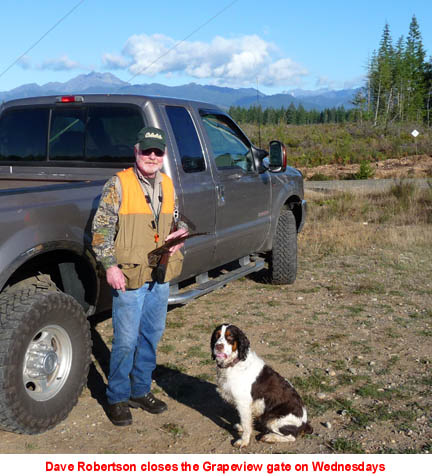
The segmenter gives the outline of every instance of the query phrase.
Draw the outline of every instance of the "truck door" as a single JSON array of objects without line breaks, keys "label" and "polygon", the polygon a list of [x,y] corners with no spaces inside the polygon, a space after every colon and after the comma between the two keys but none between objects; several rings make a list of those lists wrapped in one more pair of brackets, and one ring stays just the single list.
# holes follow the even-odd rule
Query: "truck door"
[{"label": "truck door", "polygon": [[174,105],[164,105],[167,130],[173,133],[168,135],[169,145],[176,160],[178,175],[178,184],[173,177],[179,199],[179,205],[182,219],[190,226],[190,233],[197,232],[206,233],[206,235],[187,240],[183,249],[185,258],[182,274],[178,281],[194,276],[210,269],[213,262],[215,247],[215,186],[212,176],[212,172],[208,162],[205,158],[202,145],[191,114],[186,107]]},{"label": "truck door", "polygon": [[231,118],[218,111],[201,110],[200,114],[203,126],[207,136],[216,186],[216,236],[215,265],[219,265],[257,251],[263,242],[270,227],[270,205],[271,183],[268,173],[259,174],[256,170],[252,155],[251,143]]}]

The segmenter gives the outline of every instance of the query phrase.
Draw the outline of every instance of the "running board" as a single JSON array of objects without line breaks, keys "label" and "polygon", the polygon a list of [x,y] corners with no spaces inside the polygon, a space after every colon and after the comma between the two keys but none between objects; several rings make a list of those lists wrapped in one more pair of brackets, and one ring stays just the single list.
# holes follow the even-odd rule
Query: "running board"
[{"label": "running board", "polygon": [[236,280],[247,275],[260,270],[265,267],[265,260],[262,258],[254,257],[252,262],[248,256],[239,260],[238,259],[239,267],[231,271],[228,271],[214,278],[209,278],[207,273],[204,273],[196,277],[196,285],[193,285],[193,289],[179,290],[178,284],[170,286],[170,293],[168,301],[169,305],[183,304],[188,301],[211,292],[226,285],[231,281]]}]

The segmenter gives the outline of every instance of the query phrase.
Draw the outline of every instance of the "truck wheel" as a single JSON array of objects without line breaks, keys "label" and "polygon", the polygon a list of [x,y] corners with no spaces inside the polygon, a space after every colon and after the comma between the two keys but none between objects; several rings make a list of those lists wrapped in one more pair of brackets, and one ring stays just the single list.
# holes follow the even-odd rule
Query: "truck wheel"
[{"label": "truck wheel", "polygon": [[0,428],[18,433],[33,434],[44,432],[65,419],[76,403],[86,382],[91,357],[91,342],[89,324],[82,308],[74,298],[59,291],[39,290],[33,286],[24,286],[0,294],[0,328],[2,335],[0,342]]},{"label": "truck wheel", "polygon": [[273,247],[269,255],[269,279],[272,284],[290,284],[295,283],[297,271],[297,230],[295,217],[291,210],[286,209],[282,209],[279,217],[273,242]]}]

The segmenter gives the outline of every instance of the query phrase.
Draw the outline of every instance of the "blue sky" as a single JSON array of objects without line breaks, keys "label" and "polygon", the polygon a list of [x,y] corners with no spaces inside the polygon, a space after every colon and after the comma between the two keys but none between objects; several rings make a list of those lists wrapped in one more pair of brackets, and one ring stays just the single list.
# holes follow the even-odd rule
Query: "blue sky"
[{"label": "blue sky", "polygon": [[[366,0],[362,1],[316,0],[295,1],[285,0],[222,0],[216,2],[205,0],[166,0],[159,2],[140,0],[41,0],[2,0],[0,38],[0,91],[5,91],[21,85],[34,82],[40,85],[54,81],[64,82],[78,75],[93,71],[110,72],[123,80],[137,84],[157,82],[168,85],[177,85],[192,82],[231,87],[256,87],[268,94],[301,88],[306,89],[355,87],[361,85],[368,57],[378,46],[385,23],[389,24],[393,41],[407,34],[412,16],[416,14],[428,59],[432,53],[432,0]],[[40,39],[39,43],[16,64],[6,71],[21,55]],[[54,25],[77,5],[76,9],[52,30]]]}]

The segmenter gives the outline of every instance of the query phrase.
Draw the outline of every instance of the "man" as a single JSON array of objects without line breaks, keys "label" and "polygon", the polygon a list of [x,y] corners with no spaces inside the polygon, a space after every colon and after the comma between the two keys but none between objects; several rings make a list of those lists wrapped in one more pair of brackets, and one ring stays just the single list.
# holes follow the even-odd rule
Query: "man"
[{"label": "man", "polygon": [[170,256],[164,281],[154,278],[154,270],[148,263],[148,253],[169,239],[187,234],[187,226],[176,218],[178,214],[175,191],[171,179],[160,171],[166,154],[165,132],[157,128],[147,127],[140,130],[134,150],[136,161],[135,166],[117,173],[105,184],[93,223],[93,248],[98,259],[105,268],[107,282],[113,289],[112,317],[114,336],[111,354],[107,393],[107,414],[114,425],[123,426],[133,423],[129,407],[141,408],[152,413],[161,413],[167,409],[166,404],[154,397],[150,390],[153,371],[156,365],[156,348],[165,328],[169,288],[169,280],[180,274],[183,257],[179,249],[182,244],[170,248]]}]

